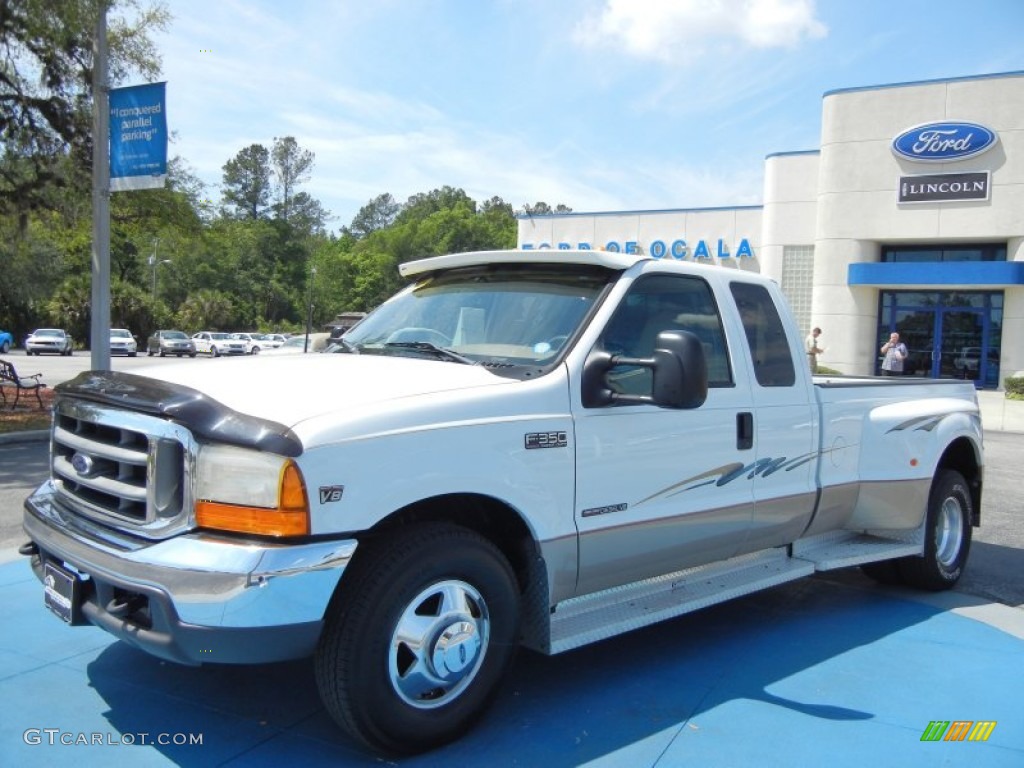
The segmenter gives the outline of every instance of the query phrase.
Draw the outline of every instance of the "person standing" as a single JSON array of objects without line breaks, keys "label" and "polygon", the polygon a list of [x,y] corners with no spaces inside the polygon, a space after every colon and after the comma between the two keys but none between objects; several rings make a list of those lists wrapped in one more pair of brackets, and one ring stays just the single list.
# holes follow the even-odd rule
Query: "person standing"
[{"label": "person standing", "polygon": [[908,355],[907,347],[901,341],[898,333],[894,332],[890,334],[889,341],[882,346],[880,351],[884,356],[882,363],[882,374],[890,376],[903,374],[904,361]]},{"label": "person standing", "polygon": [[810,369],[812,373],[818,373],[818,355],[822,354],[825,350],[820,344],[819,339],[821,332],[820,327],[814,327],[809,335],[805,338],[805,349],[808,356]]}]

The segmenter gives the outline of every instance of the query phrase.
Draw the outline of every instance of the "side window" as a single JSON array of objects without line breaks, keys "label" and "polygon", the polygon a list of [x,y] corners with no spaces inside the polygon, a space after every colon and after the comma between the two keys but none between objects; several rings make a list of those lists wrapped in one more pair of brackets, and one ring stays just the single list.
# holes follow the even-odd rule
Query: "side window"
[{"label": "side window", "polygon": [[[704,280],[695,277],[650,275],[636,281],[602,334],[600,344],[609,352],[629,357],[646,358],[652,357],[658,333],[667,330],[682,330],[694,333],[702,343],[707,361],[709,387],[732,386],[732,380],[723,328],[711,289]],[[615,367],[608,377],[608,385],[616,391],[625,394],[651,394],[651,370],[624,365]]]},{"label": "side window", "polygon": [[780,316],[769,292],[761,285],[738,282],[732,282],[729,287],[739,310],[754,368],[755,377],[758,384],[764,387],[786,387],[795,385],[795,373],[792,355]]}]

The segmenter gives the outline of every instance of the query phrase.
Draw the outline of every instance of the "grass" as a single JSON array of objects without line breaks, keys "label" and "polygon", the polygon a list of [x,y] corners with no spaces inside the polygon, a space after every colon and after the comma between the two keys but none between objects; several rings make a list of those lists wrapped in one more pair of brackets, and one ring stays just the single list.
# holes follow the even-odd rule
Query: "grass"
[{"label": "grass", "polygon": [[50,409],[52,405],[54,396],[53,389],[45,388],[39,392],[44,405],[40,408],[33,393],[23,391],[16,410],[11,410],[9,403],[13,402],[14,394],[12,390],[7,390],[8,405],[4,405],[0,401],[0,434],[24,431],[48,429],[50,425]]}]

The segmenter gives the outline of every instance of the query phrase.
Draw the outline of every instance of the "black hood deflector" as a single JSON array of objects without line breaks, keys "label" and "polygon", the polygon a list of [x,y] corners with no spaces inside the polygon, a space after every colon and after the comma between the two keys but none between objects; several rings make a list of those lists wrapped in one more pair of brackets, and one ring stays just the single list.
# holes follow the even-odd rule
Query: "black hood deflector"
[{"label": "black hood deflector", "polygon": [[202,440],[251,448],[294,458],[302,453],[302,443],[289,427],[276,422],[240,413],[190,387],[128,373],[96,370],[83,372],[73,379],[55,386],[56,394],[147,413],[171,420],[190,430],[194,436]]}]

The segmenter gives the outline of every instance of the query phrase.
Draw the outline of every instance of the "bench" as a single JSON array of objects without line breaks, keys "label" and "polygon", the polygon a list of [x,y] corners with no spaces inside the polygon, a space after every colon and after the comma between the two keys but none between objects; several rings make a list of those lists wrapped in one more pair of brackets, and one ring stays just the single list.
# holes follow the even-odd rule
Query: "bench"
[{"label": "bench", "polygon": [[5,406],[8,401],[7,390],[13,387],[15,394],[11,409],[16,408],[22,391],[30,391],[34,393],[40,408],[44,407],[39,391],[47,386],[40,381],[42,374],[38,373],[30,376],[19,376],[16,371],[14,365],[6,361],[0,360],[0,392]]}]

